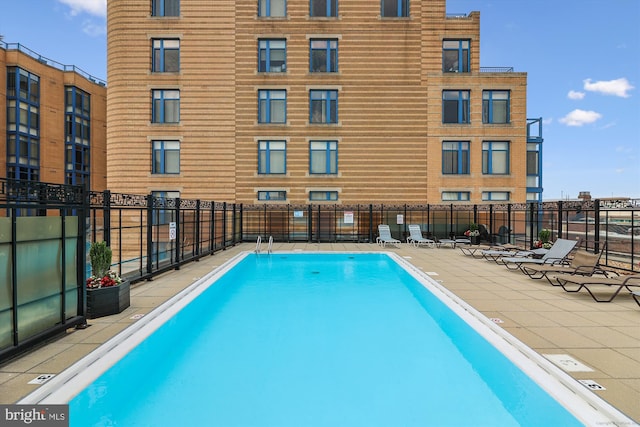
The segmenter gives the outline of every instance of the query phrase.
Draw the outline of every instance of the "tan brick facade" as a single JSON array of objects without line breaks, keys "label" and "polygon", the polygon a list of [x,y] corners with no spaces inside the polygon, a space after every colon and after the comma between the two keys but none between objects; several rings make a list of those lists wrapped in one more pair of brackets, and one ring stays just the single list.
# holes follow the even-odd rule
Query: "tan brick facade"
[{"label": "tan brick facade", "polygon": [[[480,14],[475,12],[466,17],[446,17],[445,0],[411,1],[409,18],[381,18],[380,2],[367,0],[338,1],[338,17],[318,18],[309,16],[309,1],[288,0],[286,18],[258,17],[258,0],[182,0],[178,17],[151,16],[151,0],[109,0],[108,5],[108,186],[112,191],[145,194],[154,191],[178,191],[182,197],[248,203],[257,203],[257,191],[286,191],[286,204],[309,203],[309,191],[337,191],[339,203],[442,203],[442,191],[469,191],[471,203],[480,203],[483,190],[508,192],[513,203],[526,200],[526,73],[502,72],[480,72]],[[310,124],[309,90],[329,89],[338,91],[338,124]],[[310,175],[309,143],[312,139],[338,141],[338,173]],[[338,39],[338,73],[310,73],[310,39],[327,38]],[[180,89],[180,121],[175,124],[151,123],[153,89]],[[282,124],[258,124],[258,91],[262,89],[286,90],[286,122]],[[152,140],[180,140],[180,174],[152,174]],[[258,174],[258,144],[260,140],[286,140],[286,174]],[[483,124],[482,108],[483,89],[510,90],[510,120],[508,124]],[[470,124],[443,124],[442,90],[470,90]],[[153,39],[180,39],[180,72],[151,72]],[[258,43],[260,39],[286,39],[286,72],[258,72]],[[469,141],[470,169],[468,174],[442,175],[442,141]],[[482,174],[482,141],[509,141],[510,171],[505,175]],[[443,73],[443,43],[445,39],[470,40],[470,73]]]},{"label": "tan brick facade", "polygon": [[75,87],[89,94],[91,102],[90,107],[90,182],[93,190],[102,191],[106,185],[106,87],[73,70],[65,71],[51,64],[44,58],[36,59],[32,51],[23,51],[10,45],[2,45],[0,49],[0,101],[0,131],[5,142],[0,153],[0,177],[7,178],[7,67],[17,67],[39,77],[39,155],[40,181],[50,183],[65,184],[65,87]]}]

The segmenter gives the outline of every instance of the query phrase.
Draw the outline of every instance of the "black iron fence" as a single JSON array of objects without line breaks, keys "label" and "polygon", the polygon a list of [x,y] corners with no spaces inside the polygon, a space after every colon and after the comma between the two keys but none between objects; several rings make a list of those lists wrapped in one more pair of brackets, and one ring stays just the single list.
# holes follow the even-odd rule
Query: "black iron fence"
[{"label": "black iron fence", "polygon": [[348,242],[375,243],[378,224],[389,224],[393,237],[405,241],[409,224],[419,224],[425,237],[445,238],[463,235],[474,223],[479,226],[481,240],[488,244],[511,243],[527,249],[533,245],[541,228],[550,229],[552,241],[559,238],[578,239],[581,247],[594,251],[605,249],[601,261],[607,267],[640,272],[640,200],[599,200],[512,204],[463,205],[459,204],[391,205],[374,204],[340,205],[323,204],[295,205],[272,204],[250,205],[102,192],[85,193],[81,187],[2,180],[0,186],[0,248],[0,297],[0,361],[20,350],[67,328],[85,323],[86,303],[85,281],[91,272],[87,260],[88,249],[92,241],[105,240],[113,251],[113,270],[132,281],[151,280],[154,276],[242,242],[266,241],[271,237],[277,242]]},{"label": "black iron fence", "polygon": [[458,204],[416,205],[392,205],[370,204],[346,205],[324,204],[296,205],[274,204],[247,205],[195,200],[161,198],[109,193],[91,193],[90,240],[105,240],[113,248],[116,271],[134,281],[148,278],[241,242],[267,241],[270,236],[275,242],[375,242],[378,224],[390,225],[393,237],[405,241],[409,224],[418,224],[426,237],[445,238],[464,235],[472,223],[479,225],[481,242],[492,244],[509,243],[525,248],[532,247],[541,229],[550,229],[552,241],[558,238],[578,239],[581,247],[594,251],[605,250],[601,261],[609,267],[633,271],[640,270],[640,200],[598,200],[511,204],[462,205]]}]

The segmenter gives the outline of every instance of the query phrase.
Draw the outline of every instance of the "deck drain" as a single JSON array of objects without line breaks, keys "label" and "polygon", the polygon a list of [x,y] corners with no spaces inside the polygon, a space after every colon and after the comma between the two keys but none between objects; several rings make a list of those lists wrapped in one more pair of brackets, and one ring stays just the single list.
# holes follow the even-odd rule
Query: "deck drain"
[{"label": "deck drain", "polygon": [[40,375],[34,379],[28,382],[28,384],[43,384],[55,376],[57,374],[44,374]]},{"label": "deck drain", "polygon": [[505,322],[502,319],[498,318],[490,318],[491,321],[497,324],[501,324]]},{"label": "deck drain", "polygon": [[578,380],[579,382],[587,387],[592,390],[599,391],[605,390],[607,389],[593,380]]},{"label": "deck drain", "polygon": [[146,314],[134,314],[134,315],[129,318],[133,320],[138,320],[142,318]]},{"label": "deck drain", "polygon": [[564,354],[543,354],[544,358],[545,357],[566,371],[571,372],[593,372],[593,369],[579,362],[575,359],[568,355]]}]

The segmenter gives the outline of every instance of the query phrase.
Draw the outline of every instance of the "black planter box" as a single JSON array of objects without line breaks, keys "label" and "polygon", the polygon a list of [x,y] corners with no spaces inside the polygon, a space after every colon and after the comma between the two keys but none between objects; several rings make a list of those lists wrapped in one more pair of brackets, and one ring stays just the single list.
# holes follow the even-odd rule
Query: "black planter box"
[{"label": "black planter box", "polygon": [[121,284],[117,286],[108,287],[93,289],[87,289],[87,318],[96,318],[120,313],[130,306],[130,282],[124,279]]}]

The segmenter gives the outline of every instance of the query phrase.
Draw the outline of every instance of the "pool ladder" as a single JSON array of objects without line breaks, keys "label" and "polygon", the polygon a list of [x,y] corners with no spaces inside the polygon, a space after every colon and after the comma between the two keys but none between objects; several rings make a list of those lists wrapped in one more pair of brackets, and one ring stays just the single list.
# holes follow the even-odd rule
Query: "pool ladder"
[{"label": "pool ladder", "polygon": [[[261,252],[261,248],[262,242],[261,236],[258,236],[257,239],[255,253],[258,254]],[[268,254],[272,253],[273,240],[273,236],[269,236],[267,252]]]}]

